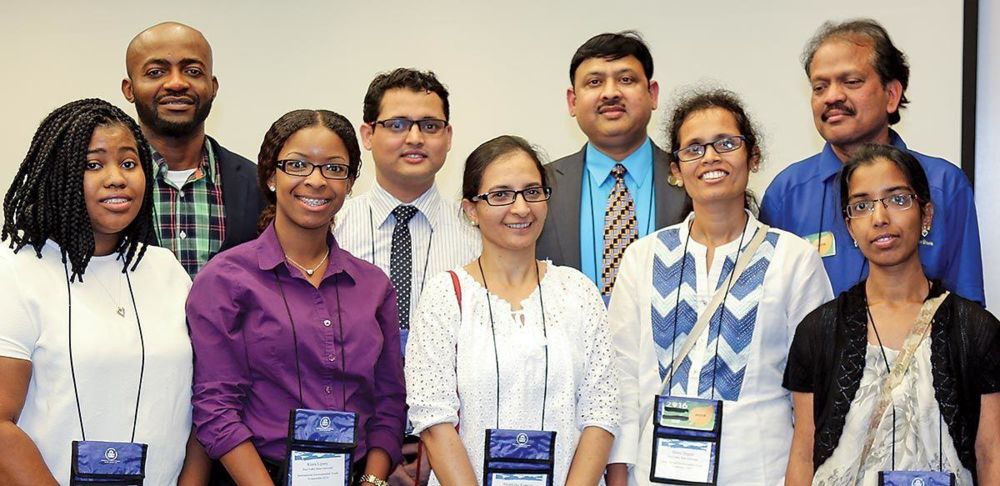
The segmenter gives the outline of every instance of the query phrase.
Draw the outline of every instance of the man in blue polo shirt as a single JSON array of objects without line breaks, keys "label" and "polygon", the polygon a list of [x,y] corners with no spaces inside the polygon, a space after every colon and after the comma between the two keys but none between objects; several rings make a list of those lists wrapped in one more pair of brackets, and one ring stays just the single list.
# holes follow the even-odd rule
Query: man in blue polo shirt
[{"label": "man in blue polo shirt", "polygon": [[908,151],[918,159],[927,174],[935,209],[931,230],[920,242],[919,254],[928,277],[942,280],[947,289],[985,305],[979,234],[972,188],[961,169],[945,160],[911,151],[891,126],[900,120],[899,110],[908,103],[905,94],[909,76],[909,67],[903,53],[893,45],[885,29],[875,21],[863,19],[839,23],[826,22],[807,45],[803,55],[803,64],[812,88],[811,105],[817,131],[827,141],[822,152],[789,166],[777,176],[766,190],[761,207],[761,220],[804,237],[815,246],[822,256],[835,293],[847,290],[867,275],[866,261],[848,233],[839,199],[839,175],[842,165],[858,148],[869,143],[890,144]]}]

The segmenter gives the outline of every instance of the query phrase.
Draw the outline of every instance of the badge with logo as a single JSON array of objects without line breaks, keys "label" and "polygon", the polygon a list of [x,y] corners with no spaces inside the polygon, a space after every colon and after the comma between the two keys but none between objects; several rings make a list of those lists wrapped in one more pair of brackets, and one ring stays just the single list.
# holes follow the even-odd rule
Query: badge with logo
[{"label": "badge with logo", "polygon": [[284,483],[289,486],[346,486],[350,484],[350,474],[353,461],[353,453],[357,443],[357,415],[353,412],[301,409],[295,409],[290,412],[289,431],[287,446],[287,473]]},{"label": "badge with logo", "polygon": [[551,431],[517,430],[502,429],[486,429],[486,449],[483,486],[552,486],[553,480],[555,437],[557,432]]},{"label": "badge with logo", "polygon": [[879,486],[956,486],[956,478],[954,474],[944,471],[881,471],[879,474]]},{"label": "badge with logo", "polygon": [[147,445],[139,443],[92,441],[73,441],[72,446],[72,460],[70,485],[75,486],[80,485],[93,486],[110,484],[125,486],[142,486],[144,481]]},{"label": "badge with logo", "polygon": [[722,402],[717,400],[661,395],[656,397],[653,419],[653,437],[650,481],[665,484],[700,486],[715,485],[718,477],[719,453],[722,419]]},{"label": "badge with logo", "polygon": [[811,246],[817,249],[821,257],[836,256],[836,241],[832,231],[823,231],[825,232],[811,234],[804,237]]}]

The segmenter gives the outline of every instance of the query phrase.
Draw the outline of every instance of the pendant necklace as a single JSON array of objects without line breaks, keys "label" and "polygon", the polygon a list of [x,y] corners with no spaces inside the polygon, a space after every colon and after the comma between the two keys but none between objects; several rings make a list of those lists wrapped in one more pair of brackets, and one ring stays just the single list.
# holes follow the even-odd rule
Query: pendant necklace
[{"label": "pendant necklace", "polygon": [[287,254],[285,254],[286,259],[295,266],[306,273],[310,278],[320,266],[326,261],[329,256],[329,252],[327,252],[319,263],[312,268],[308,268],[300,264],[294,260]]},{"label": "pendant necklace", "polygon": [[112,302],[116,313],[119,317],[124,318],[125,316],[125,311],[124,307],[120,304],[121,290],[121,282],[122,278],[119,275],[118,284],[118,294],[119,298],[117,300],[100,279],[95,276],[92,278],[94,278],[107,295]]}]

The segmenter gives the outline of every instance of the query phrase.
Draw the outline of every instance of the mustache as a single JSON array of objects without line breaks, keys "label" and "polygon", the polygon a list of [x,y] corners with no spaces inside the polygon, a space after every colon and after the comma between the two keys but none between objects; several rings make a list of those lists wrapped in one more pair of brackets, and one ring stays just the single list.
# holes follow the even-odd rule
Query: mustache
[{"label": "mustache", "polygon": [[839,111],[851,116],[855,115],[856,113],[853,109],[849,107],[842,102],[838,102],[831,105],[826,108],[821,116],[822,121],[826,121],[830,117],[829,112],[834,111]]},{"label": "mustache", "polygon": [[624,109],[624,105],[621,102],[621,98],[615,98],[605,102],[601,104],[597,107],[597,112],[599,113],[606,108],[617,108]]},{"label": "mustache", "polygon": [[181,100],[196,105],[200,104],[200,100],[198,96],[185,95],[181,95],[168,93],[156,97],[154,101],[158,104],[163,102],[164,99]]}]

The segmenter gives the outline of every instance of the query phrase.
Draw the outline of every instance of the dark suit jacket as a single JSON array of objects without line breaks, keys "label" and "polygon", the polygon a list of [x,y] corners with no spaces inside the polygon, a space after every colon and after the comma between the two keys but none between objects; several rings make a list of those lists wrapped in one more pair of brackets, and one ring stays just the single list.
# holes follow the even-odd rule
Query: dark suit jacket
[{"label": "dark suit jacket", "polygon": [[[536,246],[536,254],[539,259],[551,259],[554,264],[568,266],[578,269],[581,267],[580,238],[581,195],[584,173],[585,146],[580,151],[552,162],[545,166],[549,180],[553,190],[545,225]],[[668,184],[669,166],[667,154],[654,143],[652,147],[653,153],[653,179],[655,199],[655,228],[659,229],[682,221],[689,210],[686,193],[681,189]]]},{"label": "dark suit jacket", "polygon": [[[224,148],[213,138],[206,136],[206,141],[212,144],[212,148],[219,166],[223,196],[225,220],[225,236],[219,252],[223,251],[257,237],[256,223],[260,213],[266,204],[257,185],[257,166],[249,160]],[[159,245],[154,240],[153,245]]]}]

